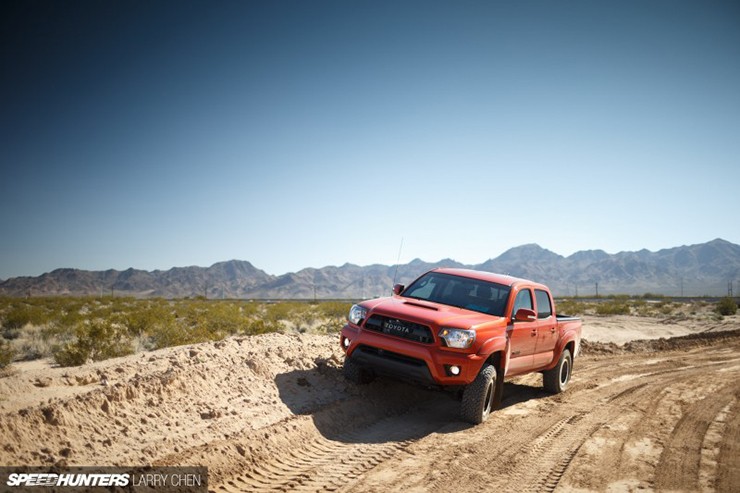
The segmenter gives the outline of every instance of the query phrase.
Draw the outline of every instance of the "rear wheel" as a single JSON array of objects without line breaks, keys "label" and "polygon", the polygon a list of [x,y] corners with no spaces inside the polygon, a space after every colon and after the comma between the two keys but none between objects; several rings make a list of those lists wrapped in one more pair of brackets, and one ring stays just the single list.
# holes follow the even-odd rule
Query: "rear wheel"
[{"label": "rear wheel", "polygon": [[550,370],[543,372],[543,385],[546,391],[556,394],[565,390],[570,380],[572,369],[572,357],[569,349],[564,349],[556,366]]},{"label": "rear wheel", "polygon": [[481,370],[476,379],[465,388],[462,395],[461,414],[462,419],[473,424],[479,424],[485,421],[488,417],[494,406],[494,402],[496,399],[496,370],[494,366],[486,364]]},{"label": "rear wheel", "polygon": [[363,368],[347,356],[344,361],[343,372],[345,379],[355,384],[361,385],[362,384],[366,384],[372,381],[374,376],[371,372]]}]

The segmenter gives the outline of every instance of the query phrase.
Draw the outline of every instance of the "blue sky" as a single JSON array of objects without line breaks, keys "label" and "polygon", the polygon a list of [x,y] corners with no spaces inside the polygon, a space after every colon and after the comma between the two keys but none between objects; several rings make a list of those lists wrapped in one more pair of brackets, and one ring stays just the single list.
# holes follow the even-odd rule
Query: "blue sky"
[{"label": "blue sky", "polygon": [[735,2],[548,2],[304,2],[92,2],[4,1],[0,8],[0,278],[39,274],[61,267],[162,269],[242,258],[273,274],[326,265],[394,263],[403,237],[401,260],[452,258],[465,263],[480,263],[522,243],[536,243],[565,256],[582,249],[653,250],[721,238],[740,244],[740,89],[740,6]]}]

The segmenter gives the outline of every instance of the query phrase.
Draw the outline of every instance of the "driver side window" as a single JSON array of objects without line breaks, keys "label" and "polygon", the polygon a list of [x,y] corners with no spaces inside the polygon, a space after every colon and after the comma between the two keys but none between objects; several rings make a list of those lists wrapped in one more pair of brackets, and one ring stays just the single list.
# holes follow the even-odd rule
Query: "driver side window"
[{"label": "driver side window", "polygon": [[524,308],[532,310],[533,308],[532,297],[531,293],[529,289],[524,289],[518,293],[514,303],[514,307],[512,313],[513,317],[519,309]]}]

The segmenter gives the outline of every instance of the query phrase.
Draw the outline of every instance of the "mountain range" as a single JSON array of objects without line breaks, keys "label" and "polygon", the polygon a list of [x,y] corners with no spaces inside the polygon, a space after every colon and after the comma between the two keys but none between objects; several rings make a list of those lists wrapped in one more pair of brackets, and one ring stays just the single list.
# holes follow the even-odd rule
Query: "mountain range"
[{"label": "mountain range", "polygon": [[653,252],[646,250],[609,254],[601,250],[580,251],[565,257],[534,244],[518,246],[480,264],[466,265],[447,258],[434,263],[416,259],[406,264],[395,266],[377,264],[362,266],[347,263],[338,267],[308,268],[278,276],[269,274],[242,260],[220,262],[208,267],[177,267],[167,270],[146,271],[137,269],[96,271],[63,268],[35,277],[14,277],[0,282],[0,296],[88,295],[116,295],[175,298],[202,296],[210,298],[273,299],[359,299],[389,294],[394,280],[407,284],[426,271],[438,267],[468,268],[501,273],[534,280],[550,286],[556,296],[591,296],[597,294],[642,294],[646,292],[676,296],[727,295],[730,284],[740,292],[740,246],[719,238],[706,243],[672,248]]}]

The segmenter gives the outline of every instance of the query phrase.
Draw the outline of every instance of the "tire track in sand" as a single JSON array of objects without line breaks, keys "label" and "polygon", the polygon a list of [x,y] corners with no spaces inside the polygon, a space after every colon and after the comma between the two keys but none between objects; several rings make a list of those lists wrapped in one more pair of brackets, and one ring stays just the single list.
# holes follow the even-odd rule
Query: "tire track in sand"
[{"label": "tire track in sand", "polygon": [[[374,491],[384,484],[392,484],[394,490],[419,489],[426,491],[550,491],[579,489],[600,491],[613,487],[656,487],[655,477],[662,446],[672,434],[683,416],[694,414],[690,407],[700,408],[702,397],[722,395],[703,420],[710,424],[733,397],[732,389],[738,389],[737,371],[731,369],[740,348],[728,351],[726,346],[703,347],[687,351],[661,352],[661,361],[655,361],[655,354],[623,355],[600,358],[598,368],[591,369],[588,358],[578,366],[577,382],[563,394],[549,397],[535,386],[525,389],[526,385],[537,385],[528,376],[525,385],[514,384],[513,390],[530,396],[525,399],[505,395],[504,408],[494,413],[485,424],[473,428],[459,429],[449,434],[436,434],[409,445],[408,452],[367,472],[345,489],[354,492]],[[732,467],[739,465],[736,450],[723,442],[716,476],[732,477]],[[697,438],[698,446],[693,447],[698,462],[704,438],[703,431]],[[736,408],[728,414],[735,416]]]},{"label": "tire track in sand", "polygon": [[[473,428],[457,421],[458,404],[441,394],[415,390],[411,387],[373,384],[352,397],[290,417],[271,426],[228,437],[174,458],[173,463],[205,463],[214,473],[210,491],[217,493],[245,491],[377,491],[381,489],[439,491],[557,491],[561,489],[604,490],[612,487],[631,486],[663,489],[665,480],[657,467],[662,453],[667,461],[673,444],[689,436],[690,448],[679,452],[699,463],[707,429],[717,420],[718,413],[728,408],[724,432],[740,434],[735,399],[738,371],[733,364],[740,352],[740,344],[734,343],[732,351],[718,345],[682,351],[663,351],[658,361],[653,353],[613,355],[579,360],[572,387],[555,397],[544,392],[535,374],[508,383],[503,407],[484,424]],[[716,490],[729,492],[737,479],[738,449],[724,440],[716,445]],[[633,456],[644,444],[648,454]],[[692,436],[693,423],[704,428]]]},{"label": "tire track in sand", "polygon": [[222,479],[210,488],[214,492],[233,493],[247,491],[332,491],[340,489],[369,470],[392,457],[420,438],[448,424],[455,417],[456,403],[432,393],[433,399],[411,406],[401,407],[391,416],[370,413],[365,415],[366,423],[343,433],[342,429],[351,427],[352,421],[361,410],[356,402],[340,405],[333,409],[330,417],[314,416],[311,423],[305,416],[299,434],[294,426],[282,426],[280,431],[270,431],[270,435],[284,434],[284,439],[272,444],[268,455],[264,455],[238,473]]},{"label": "tire track in sand", "polygon": [[655,475],[655,485],[658,490],[699,490],[699,473],[702,447],[709,427],[719,413],[735,399],[735,388],[731,386],[726,386],[689,406],[673,429],[663,448]]}]

